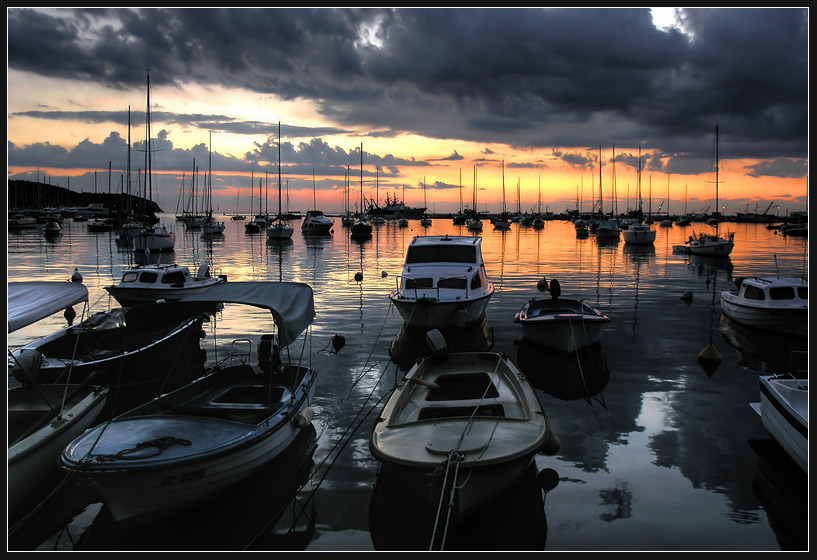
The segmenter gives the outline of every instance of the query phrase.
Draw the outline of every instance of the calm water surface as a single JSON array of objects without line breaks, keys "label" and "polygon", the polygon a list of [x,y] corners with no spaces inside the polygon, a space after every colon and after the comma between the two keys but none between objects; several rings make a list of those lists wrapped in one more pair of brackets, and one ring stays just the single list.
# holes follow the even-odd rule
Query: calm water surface
[{"label": "calm water surface", "polygon": [[[572,223],[551,220],[542,231],[515,224],[504,234],[486,222],[482,237],[487,270],[496,287],[484,324],[448,335],[453,347],[484,347],[509,354],[528,375],[562,444],[557,456],[537,456],[536,468],[556,470],[559,485],[544,494],[536,484],[535,472],[473,526],[451,528],[446,549],[601,550],[802,550],[808,547],[808,479],[769,437],[749,404],[759,399],[758,373],[807,368],[807,343],[761,335],[729,324],[720,314],[717,293],[734,287],[734,278],[751,275],[801,275],[807,266],[807,239],[776,235],[761,224],[725,224],[737,236],[732,257],[714,260],[673,253],[693,231],[708,226],[659,227],[655,246],[633,247],[622,242],[601,246],[594,238],[576,239]],[[290,243],[268,243],[263,234],[246,235],[242,222],[228,220],[225,235],[208,239],[165,216],[162,222],[177,232],[175,254],[144,256],[117,244],[113,233],[87,233],[85,224],[66,221],[61,238],[48,242],[39,231],[8,234],[8,279],[14,280],[66,280],[77,267],[91,293],[91,313],[114,306],[104,289],[134,263],[174,260],[194,270],[205,263],[234,281],[299,281],[314,287],[317,314],[309,357],[320,370],[313,439],[300,443],[307,455],[294,451],[293,467],[265,473],[195,516],[137,529],[111,525],[79,489],[66,490],[64,513],[25,531],[20,548],[123,550],[177,549],[428,550],[434,517],[378,475],[377,463],[368,451],[368,439],[383,399],[419,353],[422,336],[402,329],[402,321],[386,296],[395,287],[407,246],[415,234],[471,234],[445,218],[424,229],[416,222],[401,230],[395,222],[376,227],[370,241],[353,241],[338,220],[330,238],[305,238],[297,230]],[[549,352],[524,341],[513,317],[527,300],[538,295],[537,280],[559,278],[564,296],[587,300],[612,318],[601,344],[573,355]],[[219,334],[205,339],[209,357],[225,351],[225,343],[266,329],[267,314],[229,317],[226,310],[218,320]],[[61,316],[9,336],[10,347],[62,327]],[[723,358],[713,367],[702,367],[697,355],[711,343]],[[347,344],[337,354],[327,350],[334,334],[344,335]]]}]

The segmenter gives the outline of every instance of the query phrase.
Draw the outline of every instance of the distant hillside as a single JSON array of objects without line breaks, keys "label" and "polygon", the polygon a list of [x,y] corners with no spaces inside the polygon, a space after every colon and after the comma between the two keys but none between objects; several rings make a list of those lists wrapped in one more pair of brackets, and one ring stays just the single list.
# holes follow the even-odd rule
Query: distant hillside
[{"label": "distant hillside", "polygon": [[102,204],[113,212],[120,212],[130,209],[136,211],[145,210],[159,213],[163,211],[157,204],[142,197],[118,193],[101,193],[77,192],[63,187],[24,180],[9,180],[7,198],[8,208],[34,210],[50,207],[62,207],[87,206],[94,203]]}]

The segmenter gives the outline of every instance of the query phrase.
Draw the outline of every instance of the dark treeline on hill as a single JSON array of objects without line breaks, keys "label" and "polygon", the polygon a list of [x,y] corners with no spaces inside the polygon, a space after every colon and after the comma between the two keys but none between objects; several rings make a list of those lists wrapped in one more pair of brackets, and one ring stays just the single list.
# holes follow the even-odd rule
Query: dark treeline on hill
[{"label": "dark treeline on hill", "polygon": [[9,209],[24,210],[39,210],[47,208],[66,207],[83,207],[92,204],[101,204],[112,213],[125,213],[129,212],[140,213],[155,213],[162,212],[161,208],[154,202],[139,196],[117,193],[102,193],[78,192],[62,187],[33,181],[21,180],[8,180],[7,204]]}]

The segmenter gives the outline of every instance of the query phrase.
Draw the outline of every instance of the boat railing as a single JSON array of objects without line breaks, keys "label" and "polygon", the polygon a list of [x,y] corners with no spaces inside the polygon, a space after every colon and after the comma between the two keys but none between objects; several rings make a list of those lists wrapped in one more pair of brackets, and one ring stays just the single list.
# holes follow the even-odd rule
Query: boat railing
[{"label": "boat railing", "polygon": [[[468,299],[471,295],[472,290],[469,286],[467,275],[457,275],[440,277],[436,278],[436,284],[431,286],[407,288],[405,284],[407,280],[416,280],[416,278],[399,275],[396,279],[397,294],[400,299],[413,299],[417,301],[429,300],[430,301],[455,301],[463,299],[462,292],[464,291],[464,299]],[[463,289],[440,286],[440,282],[444,282],[447,280],[463,280]],[[446,299],[442,297],[442,290],[453,290],[458,294],[454,297]],[[415,293],[412,298],[406,294],[411,292]]]}]

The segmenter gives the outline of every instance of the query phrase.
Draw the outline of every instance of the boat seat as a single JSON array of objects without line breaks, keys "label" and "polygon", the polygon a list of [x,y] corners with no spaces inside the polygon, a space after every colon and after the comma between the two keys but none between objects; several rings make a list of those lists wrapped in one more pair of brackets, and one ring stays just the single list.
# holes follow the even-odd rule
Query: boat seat
[{"label": "boat seat", "polygon": [[251,423],[256,423],[271,415],[284,406],[283,402],[289,392],[282,387],[274,387],[270,388],[263,385],[239,384],[225,388],[221,388],[202,395],[197,398],[174,407],[174,413],[186,415],[205,416]]}]

